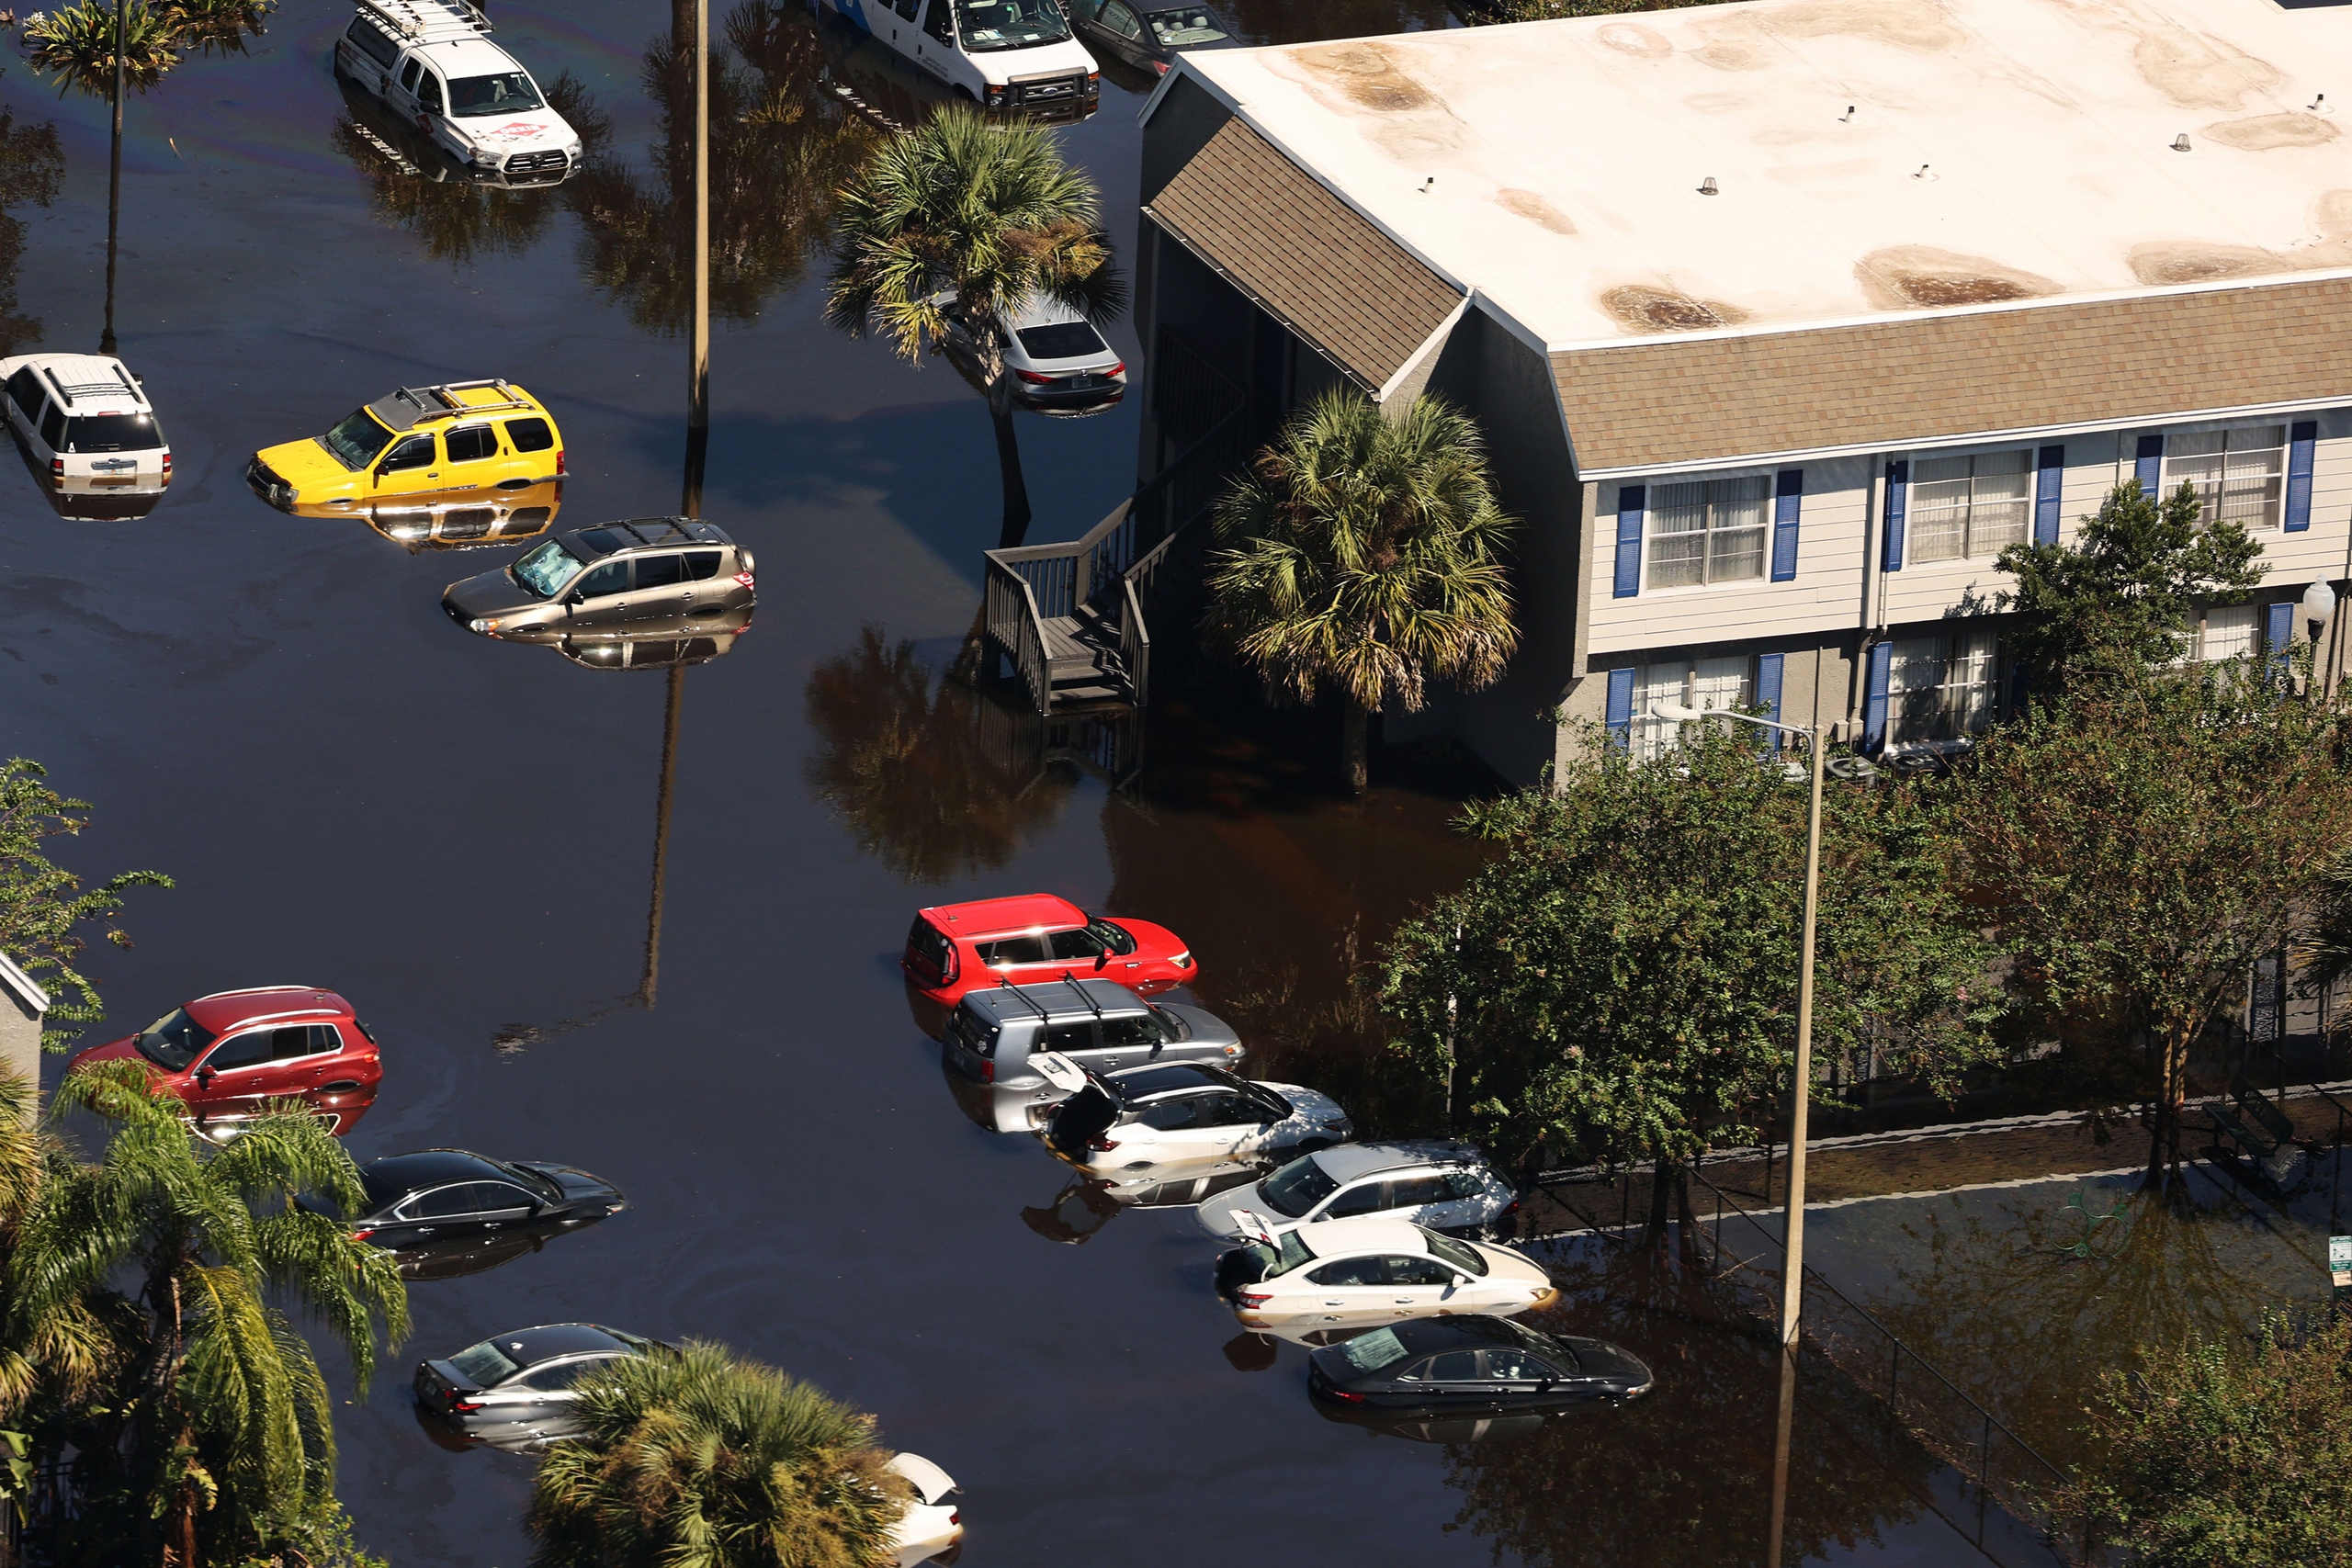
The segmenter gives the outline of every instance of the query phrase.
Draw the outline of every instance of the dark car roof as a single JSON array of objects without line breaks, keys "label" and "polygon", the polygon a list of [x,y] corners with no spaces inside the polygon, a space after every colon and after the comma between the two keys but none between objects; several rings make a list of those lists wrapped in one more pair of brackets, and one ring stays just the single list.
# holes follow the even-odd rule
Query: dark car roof
[{"label": "dark car roof", "polygon": [[1418,1353],[1469,1346],[1525,1346],[1529,1335],[1540,1340],[1549,1337],[1494,1315],[1463,1314],[1431,1318],[1410,1319],[1388,1325],[1409,1352]]},{"label": "dark car roof", "polygon": [[381,1202],[403,1193],[460,1181],[512,1179],[495,1161],[462,1150],[435,1149],[379,1158],[360,1168],[361,1176],[372,1197],[382,1192]]},{"label": "dark car roof", "polygon": [[568,1356],[594,1352],[634,1351],[637,1348],[607,1329],[589,1324],[564,1324],[532,1327],[494,1337],[489,1341],[525,1369],[542,1362]]},{"label": "dark car roof", "polygon": [[583,558],[594,558],[644,548],[673,547],[686,545],[730,545],[729,537],[713,525],[682,517],[632,519],[602,524],[591,528],[570,531],[560,536],[568,549]]},{"label": "dark car roof", "polygon": [[1230,1089],[1241,1080],[1208,1064],[1183,1062],[1126,1069],[1104,1075],[1104,1080],[1123,1105],[1132,1105],[1148,1099],[1214,1089]]}]

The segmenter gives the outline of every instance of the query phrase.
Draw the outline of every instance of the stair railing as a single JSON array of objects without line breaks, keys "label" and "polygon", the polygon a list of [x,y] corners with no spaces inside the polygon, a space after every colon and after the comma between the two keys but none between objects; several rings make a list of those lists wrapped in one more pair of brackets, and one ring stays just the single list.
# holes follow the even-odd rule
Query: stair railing
[{"label": "stair railing", "polygon": [[987,635],[1012,659],[1040,716],[1048,713],[1051,704],[1051,684],[1038,599],[1028,580],[998,557],[1004,552],[990,551],[986,554],[985,615]]},{"label": "stair railing", "polygon": [[1119,621],[1120,655],[1126,672],[1135,706],[1148,706],[1151,641],[1134,581],[1122,577]]}]

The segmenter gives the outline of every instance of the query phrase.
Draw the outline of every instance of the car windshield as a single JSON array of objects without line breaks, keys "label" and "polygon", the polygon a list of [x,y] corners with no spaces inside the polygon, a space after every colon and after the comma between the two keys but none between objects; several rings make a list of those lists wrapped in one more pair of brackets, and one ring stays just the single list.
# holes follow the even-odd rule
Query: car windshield
[{"label": "car windshield", "polygon": [[526,73],[517,72],[456,79],[449,82],[450,113],[454,118],[480,117],[535,110],[544,106]]},{"label": "car windshield", "polygon": [[1057,0],[957,0],[957,30],[967,53],[1000,51],[1065,40],[1070,36]]},{"label": "car windshield", "polygon": [[148,413],[74,416],[68,422],[65,451],[84,453],[154,450],[164,446],[159,427]]},{"label": "car windshield", "polygon": [[135,1038],[136,1048],[151,1062],[172,1072],[184,1069],[217,1038],[188,1016],[184,1009],[177,1009],[157,1021]]},{"label": "car windshield", "polygon": [[1555,1367],[1574,1374],[1581,1372],[1581,1362],[1566,1344],[1509,1319],[1494,1319],[1524,1344],[1555,1363]]},{"label": "car windshield", "polygon": [[541,544],[514,563],[511,570],[516,581],[543,598],[553,599],[584,569],[585,563],[568,551],[560,540],[549,540]]},{"label": "car windshield", "polygon": [[1298,1219],[1337,1190],[1338,1184],[1309,1155],[1291,1162],[1268,1178],[1258,1190],[1265,1204],[1285,1218]]},{"label": "car windshield", "polygon": [[[372,1213],[380,1212],[408,1194],[412,1190],[409,1185],[381,1173],[363,1168],[358,1174],[368,1204],[367,1213]],[[327,1202],[322,1202],[322,1207],[332,1206]]]},{"label": "car windshield", "polygon": [[1090,918],[1085,930],[1088,935],[1109,949],[1112,953],[1121,956],[1130,955],[1135,952],[1136,944],[1134,937],[1123,928],[1109,920],[1098,916]]},{"label": "car windshield", "polygon": [[1474,1277],[1484,1277],[1488,1271],[1487,1260],[1475,1247],[1419,1226],[1416,1226],[1425,1237],[1431,1256]]},{"label": "car windshield", "polygon": [[1408,1352],[1393,1330],[1384,1328],[1345,1342],[1339,1348],[1350,1366],[1359,1372],[1367,1373],[1378,1371],[1403,1359]]},{"label": "car windshield", "polygon": [[1093,328],[1084,321],[1071,321],[1021,328],[1015,332],[1023,348],[1035,360],[1054,360],[1082,357],[1106,352],[1106,345]]},{"label": "car windshield", "polygon": [[355,471],[368,467],[390,441],[393,434],[363,407],[349,416],[320,438],[321,442],[345,468]]},{"label": "car windshield", "polygon": [[1175,1040],[1190,1039],[1193,1033],[1190,1028],[1180,1017],[1155,1004],[1146,1003],[1147,1007],[1167,1032],[1165,1037]]},{"label": "car windshield", "polygon": [[1218,41],[1229,37],[1219,18],[1204,7],[1194,6],[1146,13],[1146,18],[1157,40],[1163,46],[1173,48],[1190,47]]},{"label": "car windshield", "polygon": [[450,1358],[453,1368],[477,1387],[487,1388],[495,1386],[521,1370],[520,1364],[510,1358],[493,1342],[482,1342]]},{"label": "car windshield", "polygon": [[560,1188],[549,1179],[537,1172],[511,1165],[502,1165],[501,1168],[525,1189],[548,1201],[560,1201],[563,1196]]},{"label": "car windshield", "polygon": [[[1256,1282],[1272,1279],[1290,1272],[1314,1258],[1296,1231],[1284,1231],[1279,1235],[1277,1247],[1257,1242],[1226,1256],[1240,1260],[1234,1272],[1244,1277],[1243,1282]],[[1219,1272],[1223,1276],[1227,1271],[1220,1266]]]}]

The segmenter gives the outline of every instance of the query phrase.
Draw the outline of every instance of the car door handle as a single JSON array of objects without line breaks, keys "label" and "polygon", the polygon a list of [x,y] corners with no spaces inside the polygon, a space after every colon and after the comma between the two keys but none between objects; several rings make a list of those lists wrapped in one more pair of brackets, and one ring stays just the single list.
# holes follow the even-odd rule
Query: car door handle
[{"label": "car door handle", "polygon": [[1402,1297],[1400,1298],[1393,1298],[1395,1304],[1415,1304],[1417,1298]]},{"label": "car door handle", "polygon": [[1331,1307],[1341,1307],[1346,1304],[1344,1301],[1340,1300],[1327,1299],[1322,1304]]},{"label": "car door handle", "polygon": [[419,1236],[428,1236],[435,1234],[435,1227],[418,1227],[414,1233]]}]

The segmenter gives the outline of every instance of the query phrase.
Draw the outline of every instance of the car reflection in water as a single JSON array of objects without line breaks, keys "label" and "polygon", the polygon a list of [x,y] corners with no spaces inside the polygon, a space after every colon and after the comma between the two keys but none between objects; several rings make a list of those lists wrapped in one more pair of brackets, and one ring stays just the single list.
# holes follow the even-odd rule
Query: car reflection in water
[{"label": "car reflection in water", "polygon": [[1249,1182],[1264,1173],[1266,1166],[1254,1162],[1226,1162],[1205,1165],[1195,1163],[1153,1167],[1119,1173],[1118,1178],[1075,1176],[1047,1205],[1023,1209],[1022,1221],[1042,1237],[1068,1245],[1081,1245],[1123,1211],[1132,1208],[1182,1208]]},{"label": "car reflection in water", "polygon": [[[895,131],[919,125],[944,107],[971,107],[972,99],[916,71],[910,62],[827,6],[817,7],[819,35],[825,61],[818,87]],[[1072,123],[1092,118],[1100,105],[1099,96],[1085,96],[1013,109],[987,111],[991,118],[1012,118],[1045,124]]]},{"label": "car reflection in water", "polygon": [[645,637],[629,638],[577,637],[566,637],[553,645],[567,659],[582,667],[601,670],[664,670],[705,663],[731,652],[738,638],[751,628],[752,605],[734,606],[718,619],[704,624],[693,637]]},{"label": "car reflection in water", "polygon": [[153,513],[167,492],[168,484],[142,484],[136,480],[92,476],[53,477],[21,435],[12,429],[8,433],[34,488],[60,517],[76,521],[124,521],[142,519]]},{"label": "car reflection in water", "polygon": [[562,483],[557,480],[494,492],[487,497],[472,490],[402,499],[399,505],[379,505],[356,511],[350,506],[294,506],[297,516],[359,517],[374,532],[415,554],[513,544],[545,534],[560,508]]}]

